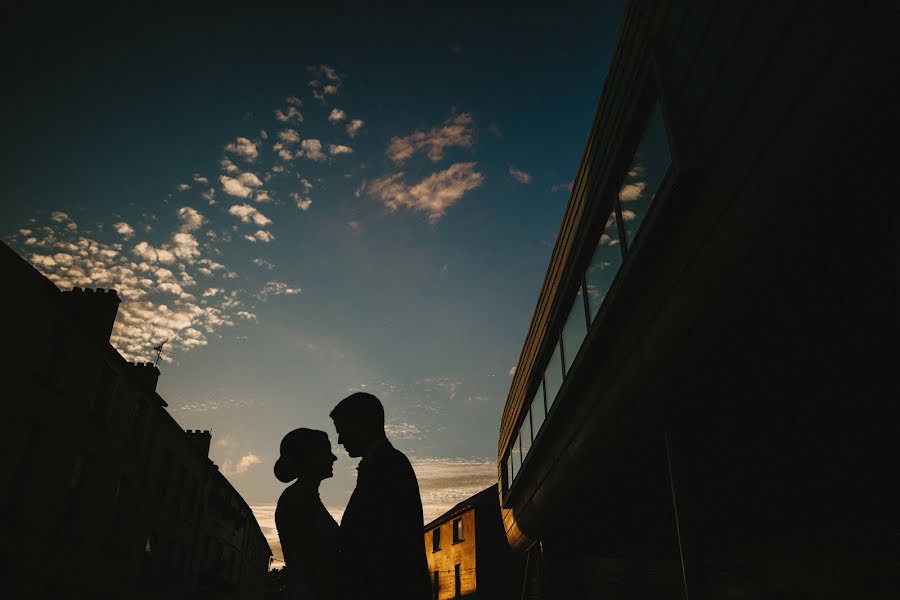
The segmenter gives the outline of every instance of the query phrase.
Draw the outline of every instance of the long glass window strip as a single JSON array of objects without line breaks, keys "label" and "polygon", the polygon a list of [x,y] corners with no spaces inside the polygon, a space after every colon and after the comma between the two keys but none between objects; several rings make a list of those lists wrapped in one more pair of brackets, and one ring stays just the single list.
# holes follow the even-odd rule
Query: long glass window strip
[{"label": "long glass window strip", "polygon": [[[525,417],[511,445],[509,456],[509,486],[513,482],[530,447],[530,442],[538,433],[585,338],[590,325],[594,320],[623,261],[623,247],[618,232],[615,207],[610,214],[583,278],[584,287],[579,289],[555,347],[543,374],[543,380],[526,411]],[[671,164],[671,155],[660,105],[655,103],[616,200],[620,209],[627,242],[632,242],[649,210]],[[587,323],[584,316],[585,302],[587,309]]]},{"label": "long glass window strip", "polygon": [[613,211],[609,216],[604,230],[600,238],[584,276],[590,318],[592,322],[598,313],[616,274],[622,263],[622,254],[618,234],[615,212]]},{"label": "long glass window strip", "polygon": [[579,288],[569,312],[567,319],[562,332],[562,341],[565,373],[568,373],[587,333],[587,326],[584,302],[581,286]]},{"label": "long glass window strip", "polygon": [[671,163],[671,156],[661,109],[657,102],[652,111],[635,154],[627,171],[625,179],[618,193],[629,248],[650,208]]}]

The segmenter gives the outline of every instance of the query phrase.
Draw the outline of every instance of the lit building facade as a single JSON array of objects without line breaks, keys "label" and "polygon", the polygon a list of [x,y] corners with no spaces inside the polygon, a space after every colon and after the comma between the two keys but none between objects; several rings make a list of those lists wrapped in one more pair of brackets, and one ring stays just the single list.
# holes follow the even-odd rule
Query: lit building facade
[{"label": "lit building facade", "polygon": [[1,435],[5,459],[0,466],[0,487],[4,535],[0,537],[0,578],[14,598],[254,598],[261,594],[271,551],[248,505],[209,459],[210,432],[182,430],[166,409],[166,402],[155,392],[159,371],[153,364],[128,363],[108,342],[120,300],[114,291],[78,289],[63,293],[6,246],[0,243],[0,262],[8,290],[2,301],[5,335],[17,341],[2,365],[8,394]]},{"label": "lit building facade", "polygon": [[[634,1],[628,7],[537,305],[517,365],[499,430],[498,476],[504,526],[509,545],[530,557],[523,588],[529,597],[560,598],[891,597],[900,591],[897,494],[888,474],[895,464],[900,325],[900,217],[892,186],[859,187],[876,174],[892,172],[886,126],[897,117],[882,88],[885,73],[893,72],[887,3],[695,3]],[[857,236],[843,238],[851,213]]]},{"label": "lit building facade", "polygon": [[512,551],[506,541],[501,521],[496,485],[486,489],[463,501],[425,526],[425,546],[432,586],[432,600],[448,600],[458,598],[467,598],[485,600],[516,600],[520,598],[523,558]]}]

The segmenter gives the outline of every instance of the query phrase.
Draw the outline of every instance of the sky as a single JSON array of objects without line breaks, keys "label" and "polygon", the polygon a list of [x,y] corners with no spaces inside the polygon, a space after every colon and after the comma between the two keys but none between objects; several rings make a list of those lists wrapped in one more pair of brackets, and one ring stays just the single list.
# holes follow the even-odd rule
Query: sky
[{"label": "sky", "polygon": [[500,416],[592,121],[624,9],[624,2],[534,4],[435,4],[428,10],[332,3],[323,6],[249,3],[197,7],[33,8],[7,19],[2,64],[6,90],[3,95],[0,237],[60,287],[115,287],[122,299],[111,343],[130,361],[150,361],[154,344],[168,338],[158,389],[182,428],[212,430],[211,457],[252,507],[278,556],[272,513],[283,487],[271,474],[281,437],[296,426],[323,429],[336,447],[335,477],[322,483],[321,499],[338,520],[354,487],[356,461],[339,448],[328,413],[341,398],[358,389],[375,393],[385,404],[388,438],[410,457],[419,478],[426,522],[496,480],[496,450]]}]

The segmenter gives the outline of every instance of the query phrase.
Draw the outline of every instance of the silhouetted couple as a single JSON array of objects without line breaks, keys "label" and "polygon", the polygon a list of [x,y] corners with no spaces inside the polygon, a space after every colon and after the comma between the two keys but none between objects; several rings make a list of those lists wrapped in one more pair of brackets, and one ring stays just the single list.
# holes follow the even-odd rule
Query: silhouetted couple
[{"label": "silhouetted couple", "polygon": [[275,465],[275,476],[284,483],[298,479],[283,492],[278,502],[275,518],[286,564],[291,598],[322,600],[358,600],[366,599],[427,600],[430,595],[423,531],[423,513],[416,476],[406,456],[392,446],[385,435],[383,405],[374,395],[358,392],[342,400],[330,413],[341,444],[351,457],[362,457],[358,467],[357,484],[338,526],[319,499],[318,489],[322,480],[331,476],[335,458],[326,432],[302,428],[289,432],[281,442],[280,457]]}]

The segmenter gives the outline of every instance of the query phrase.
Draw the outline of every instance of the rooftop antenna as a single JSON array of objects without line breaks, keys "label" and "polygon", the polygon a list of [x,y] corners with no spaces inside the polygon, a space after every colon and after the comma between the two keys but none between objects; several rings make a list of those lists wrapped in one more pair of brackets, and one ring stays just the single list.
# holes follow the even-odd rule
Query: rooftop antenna
[{"label": "rooftop antenna", "polygon": [[152,348],[157,352],[157,356],[154,365],[158,367],[158,364],[160,360],[162,351],[163,351],[164,344],[168,342],[169,338],[165,338],[167,339]]}]

